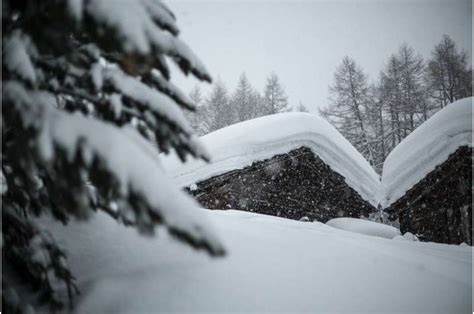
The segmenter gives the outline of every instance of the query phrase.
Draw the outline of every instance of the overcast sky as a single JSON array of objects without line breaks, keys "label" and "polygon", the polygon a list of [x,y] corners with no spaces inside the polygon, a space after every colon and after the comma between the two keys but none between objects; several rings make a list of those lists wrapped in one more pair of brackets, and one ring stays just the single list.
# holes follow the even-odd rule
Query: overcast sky
[{"label": "overcast sky", "polygon": [[[234,89],[241,73],[245,72],[252,85],[262,92],[267,75],[274,70],[281,79],[292,105],[297,105],[300,101],[311,111],[327,103],[328,85],[332,82],[334,70],[345,55],[353,57],[369,76],[371,81],[376,80],[384,64],[403,42],[407,43],[424,57],[429,57],[431,50],[444,34],[451,36],[457,44],[472,56],[472,5],[470,0],[409,0],[397,1],[383,0],[323,1],[185,1],[168,1],[168,5],[176,15],[181,29],[181,37],[196,53],[207,66],[214,79],[221,78],[230,91]],[[176,83],[188,92],[196,84],[196,80],[175,75]],[[203,91],[209,90],[209,84],[202,83]]]}]

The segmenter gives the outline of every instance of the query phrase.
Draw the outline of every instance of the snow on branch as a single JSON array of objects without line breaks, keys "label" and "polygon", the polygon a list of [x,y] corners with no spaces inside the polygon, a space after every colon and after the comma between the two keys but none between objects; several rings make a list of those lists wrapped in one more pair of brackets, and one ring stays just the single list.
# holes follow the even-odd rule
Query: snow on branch
[{"label": "snow on branch", "polygon": [[166,5],[159,1],[149,0],[142,0],[143,4],[146,8],[152,17],[155,22],[162,28],[167,30],[176,36],[179,34],[179,29],[176,23],[176,19],[174,15],[171,11]]},{"label": "snow on branch", "polygon": [[[116,211],[122,217],[134,217],[139,229],[141,224],[145,225],[164,224],[173,235],[197,247],[204,247],[211,253],[217,255],[223,254],[224,250],[204,216],[199,213],[196,202],[182,191],[165,175],[153,147],[132,128],[120,128],[108,123],[85,117],[79,114],[69,114],[54,108],[53,98],[47,98],[45,94],[27,90],[18,82],[8,82],[4,87],[4,101],[19,111],[21,116],[26,110],[40,110],[41,114],[36,114],[36,124],[40,126],[40,134],[34,143],[46,170],[60,158],[62,162],[77,166],[78,158],[87,170],[98,170],[109,177],[105,182],[115,182],[117,186],[113,190],[121,201]],[[103,181],[95,181],[92,173],[89,179],[100,192]],[[65,180],[77,180],[76,173],[64,174]],[[32,114],[23,114],[24,117]]]},{"label": "snow on branch", "polygon": [[195,103],[184,93],[177,87],[161,75],[159,71],[154,70],[143,78],[146,83],[150,83],[152,85],[162,92],[168,95],[175,101],[180,105],[190,110],[195,110]]},{"label": "snow on branch", "polygon": [[118,92],[139,103],[146,106],[151,110],[174,124],[187,134],[190,134],[192,131],[183,113],[177,104],[170,97],[155,90],[134,78],[127,75],[118,69],[115,68],[111,69],[105,69],[103,73],[103,80],[109,82]]},{"label": "snow on branch", "polygon": [[[26,220],[16,212],[9,206],[5,206],[2,211],[3,227],[2,232],[3,238],[2,245],[10,245],[15,242],[17,249],[6,252],[7,258],[15,258],[16,262],[15,267],[20,267],[33,278],[37,286],[37,294],[40,298],[50,297],[53,301],[51,311],[62,309],[61,291],[65,285],[70,302],[72,302],[72,297],[79,293],[75,278],[68,268],[65,250],[57,244],[54,238],[31,221]],[[20,311],[19,307],[25,308],[30,307],[32,311],[33,309],[29,303],[33,301],[30,295],[24,295],[23,289],[16,290],[17,285],[8,286],[8,280],[4,285],[3,289],[10,291],[9,296],[4,299],[3,307],[18,309],[17,313],[31,312],[29,311]],[[9,260],[6,260],[4,265],[5,277],[14,278],[21,282],[15,273],[11,271],[12,267]]]},{"label": "snow on branch", "polygon": [[204,65],[186,44],[177,37],[179,31],[175,22],[175,18],[168,8],[158,1],[145,0],[137,1],[110,1],[92,0],[85,2],[78,0],[68,0],[69,14],[77,20],[91,18],[103,31],[98,31],[99,36],[107,36],[105,30],[112,29],[117,33],[119,42],[124,52],[131,54],[137,53],[141,55],[164,54],[174,59],[186,75],[190,72],[200,79],[211,81],[211,77]]},{"label": "snow on branch", "polygon": [[28,82],[31,84],[35,84],[37,79],[37,74],[30,58],[30,56],[36,56],[37,52],[35,47],[28,36],[19,31],[15,31],[9,37],[5,39],[3,50],[3,63],[11,73]]}]

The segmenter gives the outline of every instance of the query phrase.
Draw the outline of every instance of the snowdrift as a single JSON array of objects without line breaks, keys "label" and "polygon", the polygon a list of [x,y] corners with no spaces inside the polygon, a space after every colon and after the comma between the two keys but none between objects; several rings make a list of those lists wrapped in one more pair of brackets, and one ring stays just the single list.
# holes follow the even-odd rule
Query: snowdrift
[{"label": "snowdrift", "polygon": [[429,243],[391,240],[342,231],[319,223],[308,223],[238,211],[212,211],[196,209],[216,226],[229,254],[223,258],[214,258],[185,246],[172,239],[161,228],[156,238],[143,238],[135,230],[120,225],[103,213],[99,213],[88,223],[71,222],[67,227],[57,223],[46,227],[68,249],[68,261],[82,291],[82,296],[78,301],[78,313],[222,312],[355,312],[466,313],[471,311],[472,284],[471,279],[471,247]]},{"label": "snowdrift", "polygon": [[330,220],[325,224],[334,228],[366,235],[379,237],[383,238],[392,239],[397,236],[401,236],[400,232],[397,228],[387,225],[367,220],[361,219],[349,218],[345,217],[343,218],[335,218]]},{"label": "snowdrift", "polygon": [[427,121],[417,128],[399,144],[395,148],[385,160],[383,170],[382,177],[381,198],[380,202],[383,207],[387,208],[401,197],[417,183],[438,166],[447,160],[449,156],[462,146],[467,146],[472,148],[472,102],[473,98],[464,98],[449,105],[438,112]]},{"label": "snowdrift", "polygon": [[170,173],[180,186],[188,186],[199,181],[234,170],[243,168],[250,165],[254,162],[270,158],[276,155],[285,153],[303,146],[310,148],[314,154],[323,160],[331,169],[344,177],[347,184],[357,192],[364,199],[375,207],[378,202],[379,177],[363,157],[336,129],[323,119],[313,114],[303,113],[281,113],[245,121],[229,126],[206,135],[201,138],[204,145],[208,148],[212,160],[209,165],[202,161],[192,160],[188,161],[183,165],[175,155],[167,156],[161,156],[165,169],[169,169]]}]

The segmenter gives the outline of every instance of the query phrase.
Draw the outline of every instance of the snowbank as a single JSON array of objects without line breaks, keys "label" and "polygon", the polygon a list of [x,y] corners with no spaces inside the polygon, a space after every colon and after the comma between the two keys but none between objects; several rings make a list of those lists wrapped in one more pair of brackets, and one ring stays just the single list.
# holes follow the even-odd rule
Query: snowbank
[{"label": "snowbank", "polygon": [[338,229],[357,233],[371,236],[375,236],[390,239],[392,239],[397,236],[401,235],[400,231],[396,228],[391,226],[375,222],[361,219],[351,218],[334,218],[325,223],[330,226]]},{"label": "snowbank", "polygon": [[410,232],[406,232],[406,233],[402,235],[398,235],[393,238],[393,240],[402,241],[419,241],[419,239],[414,235]]},{"label": "snowbank", "polygon": [[163,156],[164,168],[169,170],[180,186],[188,186],[194,183],[229,171],[246,167],[257,161],[267,159],[279,154],[283,154],[300,147],[305,146],[309,148],[335,171],[344,177],[348,185],[360,194],[362,198],[376,206],[379,183],[379,177],[363,157],[336,129],[323,119],[313,114],[303,113],[281,113],[245,121],[216,131],[202,137],[203,144],[208,148],[212,161],[209,165],[202,161],[192,160],[181,165],[176,156]]},{"label": "snowbank", "polygon": [[389,155],[384,163],[382,178],[381,196],[381,205],[385,208],[389,206],[402,196],[417,183],[438,166],[448,159],[449,155],[453,153],[460,147],[466,145],[472,147],[472,98],[465,98],[449,105],[441,110],[415,130],[400,143]]},{"label": "snowbank", "polygon": [[78,313],[145,313],[168,312],[304,312],[409,312],[466,313],[471,311],[471,283],[472,247],[419,242],[395,241],[346,232],[318,223],[307,223],[237,211],[203,211],[199,212],[215,224],[230,254],[223,258],[212,258],[170,239],[166,232],[159,232],[156,238],[144,238],[139,236],[134,229],[121,226],[104,214],[97,214],[89,224],[72,223],[68,228],[58,224],[47,227],[69,250],[69,264],[77,277],[83,293],[78,305]]}]

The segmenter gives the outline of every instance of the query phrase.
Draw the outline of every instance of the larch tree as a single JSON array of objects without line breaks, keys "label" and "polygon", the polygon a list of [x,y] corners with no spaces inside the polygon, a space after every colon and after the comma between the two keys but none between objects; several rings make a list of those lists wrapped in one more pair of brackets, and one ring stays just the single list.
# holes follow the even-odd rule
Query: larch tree
[{"label": "larch tree", "polygon": [[374,161],[373,166],[377,173],[381,174],[382,172],[384,161],[389,151],[388,145],[390,140],[388,134],[389,129],[388,122],[388,116],[385,110],[385,105],[383,101],[383,89],[380,85],[376,86],[373,85],[370,87],[371,91],[371,97],[369,105],[367,107],[367,122],[371,129],[372,145],[374,149],[373,157]]},{"label": "larch tree", "polygon": [[286,112],[290,111],[288,103],[288,99],[278,77],[276,73],[272,72],[267,79],[266,84],[264,90],[264,103],[266,114],[273,114],[281,112]]},{"label": "larch tree", "polygon": [[381,73],[376,92],[377,94],[377,110],[381,110],[381,114],[387,116],[387,124],[385,128],[384,149],[387,153],[390,151],[417,127],[429,117],[432,111],[431,104],[426,97],[426,85],[424,79],[425,68],[423,58],[406,44],[403,44],[396,54],[391,55],[388,62]]},{"label": "larch tree", "polygon": [[266,115],[264,103],[264,99],[257,89],[253,88],[252,87],[252,91],[251,91],[249,100],[251,105],[249,106],[252,111],[249,115],[250,120],[251,119],[259,117],[264,116]]},{"label": "larch tree", "polygon": [[245,121],[256,117],[258,109],[258,103],[259,97],[249,82],[245,73],[242,73],[239,79],[237,87],[232,96],[231,101],[231,105],[232,107],[238,122]]},{"label": "larch tree", "polygon": [[296,112],[304,112],[308,113],[309,111],[305,105],[300,101],[298,105],[295,109]]},{"label": "larch tree", "polygon": [[196,110],[194,111],[185,111],[185,114],[193,129],[197,135],[201,136],[209,132],[210,126],[210,121],[212,113],[208,109],[204,101],[204,97],[200,88],[197,84],[190,92],[189,95],[190,100],[195,104]]},{"label": "larch tree", "polygon": [[[212,81],[210,76],[202,63],[179,37],[175,16],[163,3],[151,0],[131,1],[82,0],[44,1],[3,0],[2,6],[3,45],[2,80],[2,175],[5,179],[2,189],[2,245],[3,261],[2,299],[4,312],[31,311],[31,306],[43,301],[56,311],[68,302],[61,298],[58,289],[63,286],[70,302],[77,291],[73,275],[67,266],[65,250],[35,224],[32,217],[47,214],[66,224],[73,218],[87,220],[96,210],[104,211],[114,218],[136,228],[143,234],[153,234],[156,225],[161,224],[176,238],[196,248],[203,248],[212,255],[223,255],[224,249],[205,219],[195,209],[198,204],[165,177],[157,153],[175,151],[182,160],[191,157],[207,160],[209,156],[194,135],[181,110],[194,110],[194,103],[171,82],[168,62],[174,62],[186,75],[191,74],[203,81]],[[24,287],[29,287],[30,294],[26,295]]]},{"label": "larch tree", "polygon": [[401,102],[400,106],[402,111],[404,123],[404,137],[411,133],[422,121],[422,115],[421,115],[424,92],[423,79],[423,75],[425,70],[423,58],[405,43],[400,47],[396,57],[399,59],[401,78],[400,84],[402,93],[401,94]]},{"label": "larch tree", "polygon": [[402,44],[396,53],[392,54],[381,72],[377,83],[373,86],[369,86],[365,75],[352,59],[346,57],[336,71],[334,84],[330,88],[330,103],[328,107],[320,109],[320,113],[335,125],[338,129],[369,161],[379,174],[386,156],[407,136],[437,111],[451,102],[472,95],[472,71],[467,64],[467,54],[463,51],[459,52],[455,44],[448,36],[444,36],[442,41],[437,45],[433,51],[431,59],[426,66],[422,57],[412,48],[406,44]]},{"label": "larch tree", "polygon": [[389,125],[387,134],[390,138],[390,148],[392,149],[404,138],[403,134],[402,107],[401,108],[402,100],[401,78],[402,76],[400,62],[396,56],[392,55],[380,76],[379,95],[380,99],[388,114]]},{"label": "larch tree", "polygon": [[448,35],[444,35],[440,43],[436,45],[432,53],[431,58],[428,62],[426,74],[426,79],[428,83],[431,98],[435,101],[438,107],[441,108],[461,98],[472,96],[472,70],[470,67],[467,53],[463,50],[459,51],[454,41]]},{"label": "larch tree", "polygon": [[330,87],[330,103],[328,107],[319,110],[320,114],[331,122],[361,153],[373,166],[374,162],[374,149],[368,122],[367,121],[367,109],[371,97],[366,75],[353,59],[345,57],[342,62],[337,68],[334,77],[334,83]]},{"label": "larch tree", "polygon": [[211,132],[224,127],[232,124],[236,122],[235,112],[231,106],[229,98],[227,89],[223,82],[219,78],[213,85],[210,93],[205,101],[205,105],[209,113],[209,132]]}]

